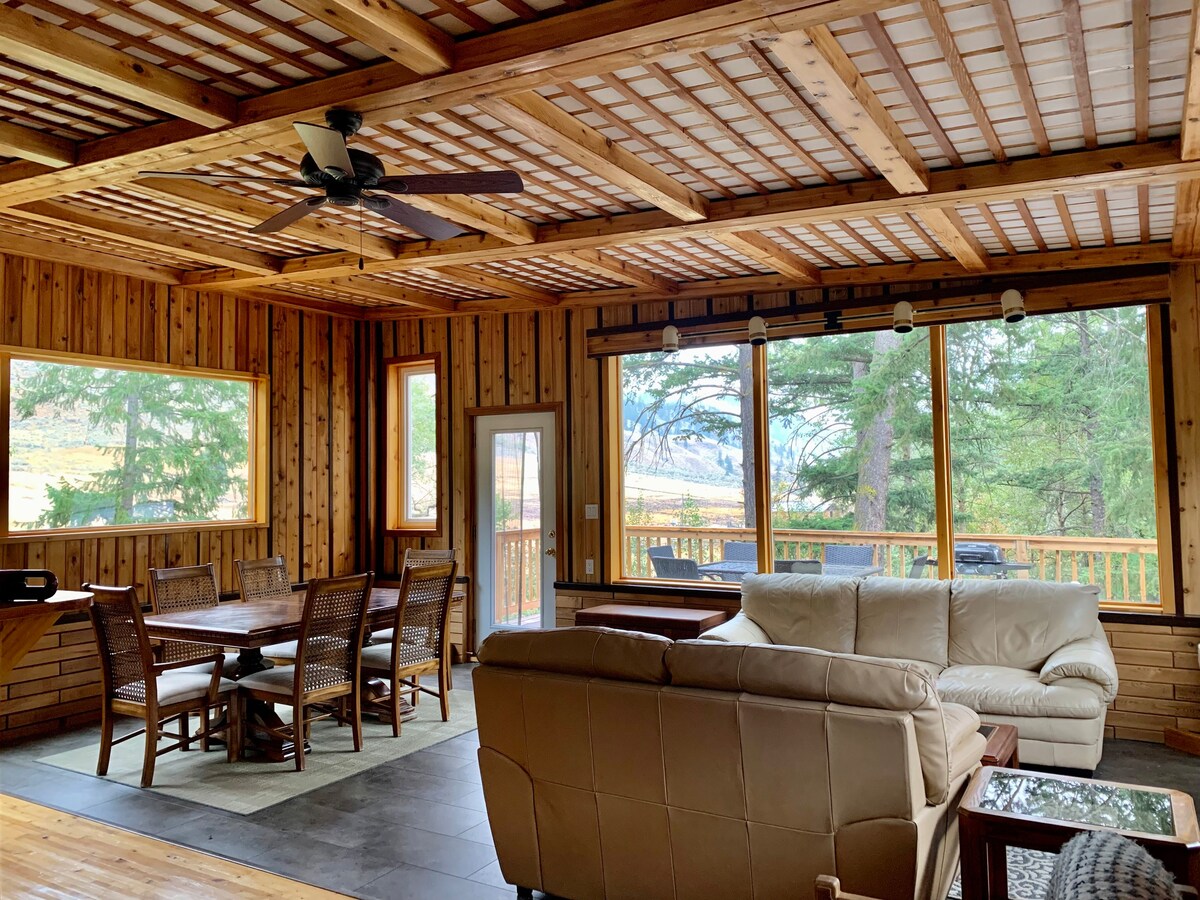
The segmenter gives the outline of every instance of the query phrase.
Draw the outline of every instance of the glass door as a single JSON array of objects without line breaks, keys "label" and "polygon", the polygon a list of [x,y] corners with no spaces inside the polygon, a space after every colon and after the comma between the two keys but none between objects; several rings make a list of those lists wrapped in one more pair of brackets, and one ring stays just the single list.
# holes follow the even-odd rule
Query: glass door
[{"label": "glass door", "polygon": [[556,578],[556,503],[555,414],[550,412],[478,416],[476,420],[476,448],[477,626],[477,643],[496,630],[554,627],[554,582]]}]

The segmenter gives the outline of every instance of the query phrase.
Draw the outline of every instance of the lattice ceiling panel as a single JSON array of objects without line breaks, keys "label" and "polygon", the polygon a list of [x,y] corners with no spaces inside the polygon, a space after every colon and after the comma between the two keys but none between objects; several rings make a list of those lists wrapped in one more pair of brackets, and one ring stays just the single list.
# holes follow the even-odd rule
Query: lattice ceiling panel
[{"label": "lattice ceiling panel", "polygon": [[288,285],[288,292],[316,299],[348,304],[369,308],[382,308],[395,306],[397,301],[388,299],[384,297],[375,297],[342,289],[335,285],[324,285],[317,283],[308,283],[302,282],[292,285]]},{"label": "lattice ceiling panel", "polygon": [[622,283],[585,271],[571,268],[555,258],[539,257],[483,264],[472,267],[478,271],[554,292],[615,288],[620,287]]},{"label": "lattice ceiling panel", "polygon": [[294,238],[285,232],[273,235],[251,235],[247,225],[196,208],[182,207],[179,202],[135,194],[136,189],[101,188],[59,198],[65,204],[127,219],[143,225],[161,227],[168,231],[191,234],[250,250],[281,256],[300,256],[326,252],[331,249],[312,242]]},{"label": "lattice ceiling panel", "polygon": [[465,299],[492,298],[500,295],[483,288],[472,285],[465,285],[430,268],[391,273],[385,273],[369,276],[369,280],[375,280],[394,286],[398,286],[458,300]]},{"label": "lattice ceiling panel", "polygon": [[171,254],[144,247],[130,245],[117,240],[77,232],[64,225],[38,222],[16,218],[0,211],[0,231],[22,235],[78,248],[87,251],[111,255],[133,260],[185,270],[193,270],[207,268],[204,264]]},{"label": "lattice ceiling panel", "polygon": [[556,0],[400,0],[402,5],[448,33],[458,36],[489,33],[501,27],[524,21],[530,21],[583,5],[575,0],[560,2]]}]

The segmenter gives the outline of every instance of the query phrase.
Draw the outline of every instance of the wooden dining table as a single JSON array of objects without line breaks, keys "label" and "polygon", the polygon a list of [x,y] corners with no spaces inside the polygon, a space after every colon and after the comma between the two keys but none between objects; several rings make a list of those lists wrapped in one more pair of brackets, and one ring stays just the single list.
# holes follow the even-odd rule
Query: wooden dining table
[{"label": "wooden dining table", "polygon": [[[234,680],[273,667],[274,663],[262,655],[262,647],[300,638],[305,591],[297,590],[285,598],[221,603],[214,607],[144,616],[147,634],[153,639],[179,641],[236,648],[240,651],[235,665],[226,669],[226,676]],[[393,626],[399,599],[399,588],[374,587],[367,606],[364,644],[369,643],[371,631]],[[268,739],[264,731],[255,734],[252,726],[246,729],[247,743],[277,762],[292,759],[296,748],[289,742]],[[250,711],[251,718],[276,728],[283,724],[269,703]],[[456,586],[451,602],[461,604],[466,593],[461,586]],[[377,696],[381,686],[373,682],[365,687]]]}]

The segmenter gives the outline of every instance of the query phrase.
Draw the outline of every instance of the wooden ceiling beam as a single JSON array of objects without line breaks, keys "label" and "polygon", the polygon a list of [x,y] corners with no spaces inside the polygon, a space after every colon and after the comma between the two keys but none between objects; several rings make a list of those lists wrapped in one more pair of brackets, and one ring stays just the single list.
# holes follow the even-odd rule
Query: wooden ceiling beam
[{"label": "wooden ceiling beam", "polygon": [[556,306],[562,300],[559,293],[537,287],[530,284],[513,280],[478,270],[460,266],[429,267],[438,276],[466,285],[479,288],[508,297],[525,300],[544,306]]},{"label": "wooden ceiling beam", "polygon": [[700,195],[634,154],[616,144],[539,94],[531,92],[506,97],[502,100],[485,100],[475,104],[483,111],[540,144],[551,153],[562,156],[683,221],[700,221],[707,217],[707,201]]},{"label": "wooden ceiling beam", "polygon": [[[1200,158],[1200,57],[1200,0],[1193,0],[1189,32],[1189,60],[1184,92],[1184,101],[1180,140],[1180,153],[1183,160],[1195,160]],[[1200,180],[1181,181],[1176,188],[1174,222],[1172,236],[1172,250],[1178,256],[1195,254],[1200,247]],[[1144,218],[1147,214],[1139,196],[1139,212]],[[1135,3],[1134,14],[1136,18],[1140,12],[1148,18],[1145,8],[1139,11]],[[1135,66],[1134,78],[1138,80],[1139,74]],[[1148,23],[1144,29],[1148,35]]]},{"label": "wooden ceiling beam", "polygon": [[748,231],[744,232],[718,232],[712,236],[732,250],[777,272],[800,283],[811,285],[820,283],[822,279],[822,270],[818,267],[759,233]]},{"label": "wooden ceiling beam", "polygon": [[673,281],[649,270],[597,250],[580,250],[560,257],[567,265],[595,274],[610,280],[651,289],[663,294],[670,295],[678,290],[677,284]]},{"label": "wooden ceiling beam", "polygon": [[[130,189],[148,196],[194,207],[246,225],[253,226],[280,212],[280,207],[238,195],[230,191],[198,182],[171,179],[147,178],[131,182]],[[371,259],[394,259],[400,244],[371,234],[361,234],[358,229],[335,224],[318,215],[306,217],[284,228],[284,233],[324,246],[355,252],[361,247],[364,256]]]},{"label": "wooden ceiling beam", "polygon": [[10,123],[0,122],[0,156],[14,156],[43,165],[56,168],[73,165],[76,161],[76,146],[75,142],[50,133]]},{"label": "wooden ceiling beam", "polygon": [[1176,201],[1175,216],[1172,234],[1172,252],[1179,257],[1194,257],[1200,254],[1200,180],[1192,180],[1179,183],[1176,189]]},{"label": "wooden ceiling beam", "polygon": [[451,36],[392,0],[289,0],[290,5],[372,48],[409,69],[423,75],[431,75],[451,69],[454,59],[454,42]]},{"label": "wooden ceiling beam", "polygon": [[0,6],[0,55],[70,78],[112,94],[209,128],[228,126],[237,120],[238,101],[235,97],[138,58],[14,8]]},{"label": "wooden ceiling beam", "polygon": [[1016,87],[1039,153],[1048,156],[1052,150],[1044,125],[1035,91],[1032,85],[1019,36],[1008,0],[991,0],[991,6],[1007,57],[1008,67]]},{"label": "wooden ceiling beam", "polygon": [[261,276],[279,273],[281,265],[280,257],[240,248],[197,236],[166,230],[156,225],[140,224],[133,220],[101,213],[55,201],[43,201],[4,210],[3,214],[67,229],[72,232],[91,235],[213,266],[228,266]]},{"label": "wooden ceiling beam", "polygon": [[453,312],[456,307],[456,301],[451,298],[399,285],[392,285],[376,280],[365,279],[360,277],[345,277],[333,280],[330,284],[338,291],[348,295],[378,301],[412,307],[418,310],[430,312]]},{"label": "wooden ceiling beam", "polygon": [[990,264],[990,255],[986,248],[966,224],[959,213],[955,208],[947,206],[922,210],[920,216],[925,225],[943,244],[955,259],[969,272],[979,272],[988,271]]},{"label": "wooden ceiling beam", "polygon": [[[899,194],[883,181],[855,182],[709,203],[710,220],[685,224],[658,210],[597,220],[540,225],[537,242],[519,247],[491,237],[470,236],[439,242],[414,242],[403,245],[396,259],[366,262],[367,272],[396,271],[443,265],[465,265],[534,257],[616,245],[651,243],[721,231],[757,231],[872,216],[918,214],[929,209],[1003,201],[1018,202],[1030,199],[1129,185],[1176,183],[1200,178],[1200,161],[1180,161],[1175,141],[1098,148],[1094,150],[933,172],[928,194]],[[280,275],[258,277],[223,271],[188,274],[185,278],[236,284],[282,283],[291,280],[322,280],[357,273],[357,255],[333,254],[285,261]]]},{"label": "wooden ceiling beam", "polygon": [[[994,257],[988,275],[1033,275],[1088,268],[1163,266],[1176,261],[1167,242],[1039,253],[1028,253],[1006,257]],[[775,293],[812,287],[781,275],[758,275],[682,283],[677,293],[670,295],[620,289],[564,292],[562,303],[564,307],[576,308],[632,302],[699,299],[725,295],[739,296],[754,293]],[[895,283],[968,279],[975,276],[964,275],[956,260],[936,260],[865,267],[849,267],[833,270],[822,270],[822,287],[851,287]]]},{"label": "wooden ceiling beam", "polygon": [[126,275],[154,282],[176,285],[182,282],[183,271],[173,267],[145,262],[93,249],[57,241],[40,239],[9,230],[6,223],[0,222],[0,243],[3,253],[62,263],[69,265]]},{"label": "wooden ceiling beam", "polygon": [[136,178],[139,170],[187,167],[234,158],[246,140],[270,141],[291,131],[295,120],[319,121],[329,105],[350,104],[370,120],[392,121],[473,102],[483,90],[490,97],[525,92],[591,75],[615,71],[650,59],[776,35],[781,28],[792,30],[902,5],[907,0],[657,0],[610,0],[604,3],[456,43],[454,70],[425,78],[396,63],[384,63],[241,101],[237,125],[212,131],[186,122],[166,122],[81,144],[77,165],[53,172],[26,162],[0,167],[0,207],[39,200]]},{"label": "wooden ceiling beam", "polygon": [[828,28],[823,25],[783,35],[771,46],[774,52],[817,100],[828,116],[838,122],[877,169],[901,193],[924,192],[930,184],[928,167]]}]

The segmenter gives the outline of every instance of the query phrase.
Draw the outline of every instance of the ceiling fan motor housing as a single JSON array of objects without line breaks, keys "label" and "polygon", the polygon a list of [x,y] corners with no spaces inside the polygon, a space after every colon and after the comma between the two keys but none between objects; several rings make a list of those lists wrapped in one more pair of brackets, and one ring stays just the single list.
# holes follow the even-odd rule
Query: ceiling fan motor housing
[{"label": "ceiling fan motor housing", "polygon": [[[354,168],[353,183],[360,187],[368,187],[378,182],[385,175],[385,168],[374,155],[352,148],[347,149]],[[300,175],[303,180],[315,186],[328,186],[339,183],[335,178],[320,168],[310,154],[306,153],[300,163]]]}]

